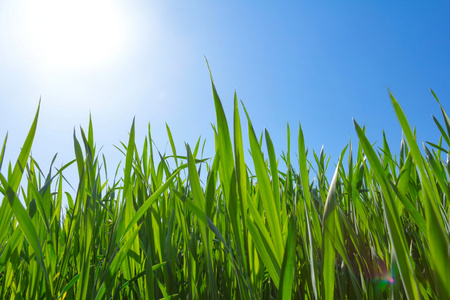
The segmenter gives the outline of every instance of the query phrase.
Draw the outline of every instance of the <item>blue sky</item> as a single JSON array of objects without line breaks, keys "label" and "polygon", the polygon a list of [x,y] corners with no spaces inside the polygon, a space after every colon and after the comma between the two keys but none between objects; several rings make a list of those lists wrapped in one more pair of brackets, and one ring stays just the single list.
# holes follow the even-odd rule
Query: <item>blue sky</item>
[{"label": "blue sky", "polygon": [[[401,131],[389,100],[387,88],[391,90],[402,106],[412,126],[417,125],[418,140],[437,142],[440,135],[430,115],[441,117],[439,107],[428,88],[435,91],[444,107],[450,110],[450,38],[450,3],[442,1],[396,1],[315,1],[197,1],[193,3],[178,1],[97,1],[95,7],[80,1],[68,7],[57,6],[50,0],[40,1],[40,8],[7,0],[0,3],[0,134],[2,141],[8,131],[6,161],[16,159],[30,126],[40,98],[42,99],[39,123],[32,153],[43,169],[47,169],[54,154],[58,152],[57,166],[74,158],[72,135],[74,128],[87,127],[90,112],[93,120],[96,143],[110,162],[109,170],[115,167],[122,156],[113,146],[127,141],[132,119],[136,116],[136,139],[141,146],[150,121],[154,140],[161,152],[170,152],[164,123],[169,124],[179,152],[184,153],[184,142],[194,145],[200,135],[207,139],[206,154],[211,155],[214,148],[213,132],[210,124],[215,122],[214,106],[209,78],[204,56],[208,59],[216,86],[228,117],[231,122],[234,90],[245,104],[258,134],[266,127],[270,133],[278,156],[286,147],[286,123],[290,123],[292,152],[296,153],[298,123],[302,124],[307,147],[318,152],[322,145],[334,164],[351,137],[355,149],[357,140],[352,119],[366,126],[369,139],[381,146],[382,130],[386,132],[392,151],[398,153]],[[6,172],[5,161],[1,172]]]}]

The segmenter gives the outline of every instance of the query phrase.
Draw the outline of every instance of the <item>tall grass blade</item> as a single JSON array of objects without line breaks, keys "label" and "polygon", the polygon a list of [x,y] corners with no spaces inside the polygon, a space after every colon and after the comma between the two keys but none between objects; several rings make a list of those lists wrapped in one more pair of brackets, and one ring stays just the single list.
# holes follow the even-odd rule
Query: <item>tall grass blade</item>
[{"label": "tall grass blade", "polygon": [[343,153],[341,155],[329,188],[324,210],[323,221],[324,225],[323,234],[323,285],[324,289],[323,293],[326,299],[333,299],[335,290],[334,286],[335,282],[335,247],[336,223],[335,218],[336,212],[335,208],[337,204],[336,195],[336,186],[339,174],[339,170],[343,157]]},{"label": "tall grass blade", "polygon": [[355,128],[362,147],[374,173],[383,193],[381,197],[383,205],[386,222],[391,244],[396,254],[400,274],[408,299],[419,299],[419,293],[413,268],[410,260],[403,229],[400,220],[395,204],[395,200],[387,177],[384,169],[376,154],[359,125],[354,121]]},{"label": "tall grass blade", "polygon": [[450,240],[448,234],[445,230],[442,216],[440,212],[439,205],[437,201],[440,197],[434,180],[430,178],[432,175],[430,168],[425,164],[405,115],[399,104],[390,92],[391,101],[393,105],[406,139],[411,150],[411,154],[413,158],[420,175],[420,179],[423,189],[424,204],[427,229],[426,236],[429,244],[430,258],[432,263],[432,267],[435,271],[439,294],[440,298],[450,298],[450,285],[446,282],[450,276],[450,268],[447,267],[450,265]]}]

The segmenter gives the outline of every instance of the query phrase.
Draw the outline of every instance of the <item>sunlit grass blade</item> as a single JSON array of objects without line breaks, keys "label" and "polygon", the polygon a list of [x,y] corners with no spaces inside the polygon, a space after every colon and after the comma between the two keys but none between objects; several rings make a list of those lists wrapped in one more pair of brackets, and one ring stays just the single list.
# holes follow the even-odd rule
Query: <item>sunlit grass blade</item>
[{"label": "sunlit grass blade", "polygon": [[231,179],[231,175],[233,168],[234,162],[231,141],[227,120],[224,111],[223,107],[218,94],[215,87],[209,65],[205,57],[210,76],[213,94],[215,108],[217,121],[218,141],[220,158],[220,172],[221,180],[224,186],[225,199],[228,199],[229,193],[228,187]]},{"label": "sunlit grass blade", "polygon": [[269,274],[274,283],[278,288],[280,281],[281,266],[276,257],[276,254],[272,251],[272,247],[268,243],[267,239],[261,232],[260,228],[254,225],[252,221],[249,218],[247,221],[248,229],[257,250],[262,259],[263,262],[266,267]]},{"label": "sunlit grass blade", "polygon": [[280,233],[282,232],[280,224],[280,217],[278,211],[276,210],[276,206],[270,181],[266,168],[263,155],[254,131],[252,124],[247,113],[248,125],[249,139],[253,161],[258,182],[258,186],[261,192],[261,197],[270,230],[271,237],[274,241],[276,257],[278,264],[281,265],[283,252],[282,248],[283,244]]}]

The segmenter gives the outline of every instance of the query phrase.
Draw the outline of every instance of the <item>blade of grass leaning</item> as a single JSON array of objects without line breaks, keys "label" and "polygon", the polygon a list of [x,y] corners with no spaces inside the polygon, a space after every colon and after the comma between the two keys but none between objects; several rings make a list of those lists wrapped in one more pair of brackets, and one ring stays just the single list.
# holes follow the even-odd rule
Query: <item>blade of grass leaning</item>
[{"label": "blade of grass leaning", "polygon": [[277,211],[272,189],[263,156],[254,130],[249,116],[246,111],[248,122],[249,139],[254,166],[259,187],[261,191],[261,197],[267,219],[268,225],[270,230],[271,238],[274,242],[275,248],[275,253],[279,266],[282,262],[283,250],[282,251],[283,244],[281,236],[280,216]]},{"label": "blade of grass leaning", "polygon": [[449,190],[447,187],[446,180],[445,181],[446,175],[444,171],[441,167],[441,165],[439,165],[438,160],[435,159],[432,154],[427,147],[423,143],[423,148],[425,152],[426,156],[427,159],[430,165],[432,173],[437,181],[437,182],[442,190],[446,195],[450,195]]},{"label": "blade of grass leaning", "polygon": [[421,184],[422,184],[424,195],[424,204],[427,228],[426,236],[429,244],[430,256],[436,274],[436,278],[439,289],[439,296],[443,299],[450,299],[450,285],[446,282],[450,276],[450,250],[450,240],[448,234],[445,229],[442,217],[436,200],[440,198],[434,180],[430,180],[432,173],[429,167],[424,162],[414,136],[404,113],[394,96],[390,92],[391,101],[410,148],[411,154],[419,171]]},{"label": "blade of grass leaning", "polygon": [[[445,131],[440,123],[436,118],[437,117],[432,116],[433,119],[441,134],[443,138],[447,143],[447,144],[450,148],[450,139],[448,135]],[[446,151],[445,148],[444,151]]]},{"label": "blade of grass leaning", "polygon": [[61,298],[65,299],[67,291],[77,282],[80,276],[80,274],[77,274],[69,281],[61,291],[60,294],[57,298],[57,300]]},{"label": "blade of grass leaning", "polygon": [[250,236],[258,252],[262,259],[263,263],[266,267],[272,279],[277,287],[279,280],[281,267],[281,263],[276,258],[276,252],[274,242],[271,238],[269,231],[265,226],[264,217],[259,214],[258,210],[255,205],[253,200],[248,201],[248,203],[250,212],[247,216],[247,224]]},{"label": "blade of grass leaning", "polygon": [[[262,259],[263,262],[266,267],[268,272],[276,287],[279,287],[281,269],[281,265],[278,261],[275,253],[271,251],[271,247],[268,245],[267,238],[262,234],[260,229],[256,226],[255,226],[251,220],[247,220],[248,228],[249,232],[257,250]],[[251,207],[252,204],[249,203]]]},{"label": "blade of grass leaning", "polygon": [[211,81],[216,115],[217,121],[218,141],[220,157],[221,157],[220,162],[220,172],[221,180],[224,185],[224,189],[225,199],[228,199],[229,195],[229,191],[228,189],[231,178],[231,174],[233,169],[234,163],[231,141],[227,120],[224,111],[223,107],[216,89],[213,80],[211,71],[208,62],[205,58],[209,73]]},{"label": "blade of grass leaning", "polygon": [[[446,123],[447,132],[447,136],[450,136],[450,119],[445,111],[438,98],[432,89],[430,89],[431,92],[436,100],[440,106],[441,112],[444,119],[445,125]],[[449,145],[450,147],[450,144]]]},{"label": "blade of grass leaning", "polygon": [[385,171],[372,146],[366,137],[363,131],[354,119],[354,125],[362,147],[383,193],[382,198],[385,219],[391,243],[397,257],[399,270],[401,278],[406,294],[409,299],[419,299],[419,292],[417,287],[416,280],[404,234],[399,215],[395,208],[394,202],[395,200],[387,177]]}]

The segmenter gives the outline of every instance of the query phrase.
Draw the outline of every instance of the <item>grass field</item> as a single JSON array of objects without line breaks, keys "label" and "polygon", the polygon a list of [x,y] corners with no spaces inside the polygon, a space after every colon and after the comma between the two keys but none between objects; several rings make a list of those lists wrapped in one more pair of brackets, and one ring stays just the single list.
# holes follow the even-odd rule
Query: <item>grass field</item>
[{"label": "grass field", "polygon": [[[78,137],[74,135],[75,160],[47,175],[30,156],[39,113],[39,108],[16,164],[1,166],[0,251],[0,299],[378,299],[450,299],[450,248],[449,159],[444,159],[450,148],[450,120],[441,105],[443,121],[434,120],[442,137],[437,144],[424,144],[422,152],[399,104],[391,94],[391,102],[404,133],[400,153],[393,154],[385,138],[381,148],[374,148],[356,121],[354,125],[359,141],[344,148],[332,178],[325,177],[329,164],[325,153],[307,152],[302,128],[298,127],[298,140],[292,141],[287,127],[287,152],[277,156],[268,131],[260,135],[254,131],[249,114],[240,117],[236,95],[234,115],[227,120],[222,105],[211,78],[217,120],[214,129],[216,155],[211,159],[200,159],[201,144],[177,150],[168,126],[167,131],[173,155],[163,156],[153,150],[150,127],[142,149],[136,148],[134,122],[130,130],[129,140],[123,143],[124,164],[118,167],[113,181],[103,178],[106,158],[97,154],[92,125]],[[64,173],[69,166],[78,170],[79,182],[71,182],[77,193],[63,191]],[[252,161],[245,161],[242,133],[246,122]],[[0,153],[2,163],[7,138]],[[68,208],[62,207],[63,199],[67,199]]]}]

